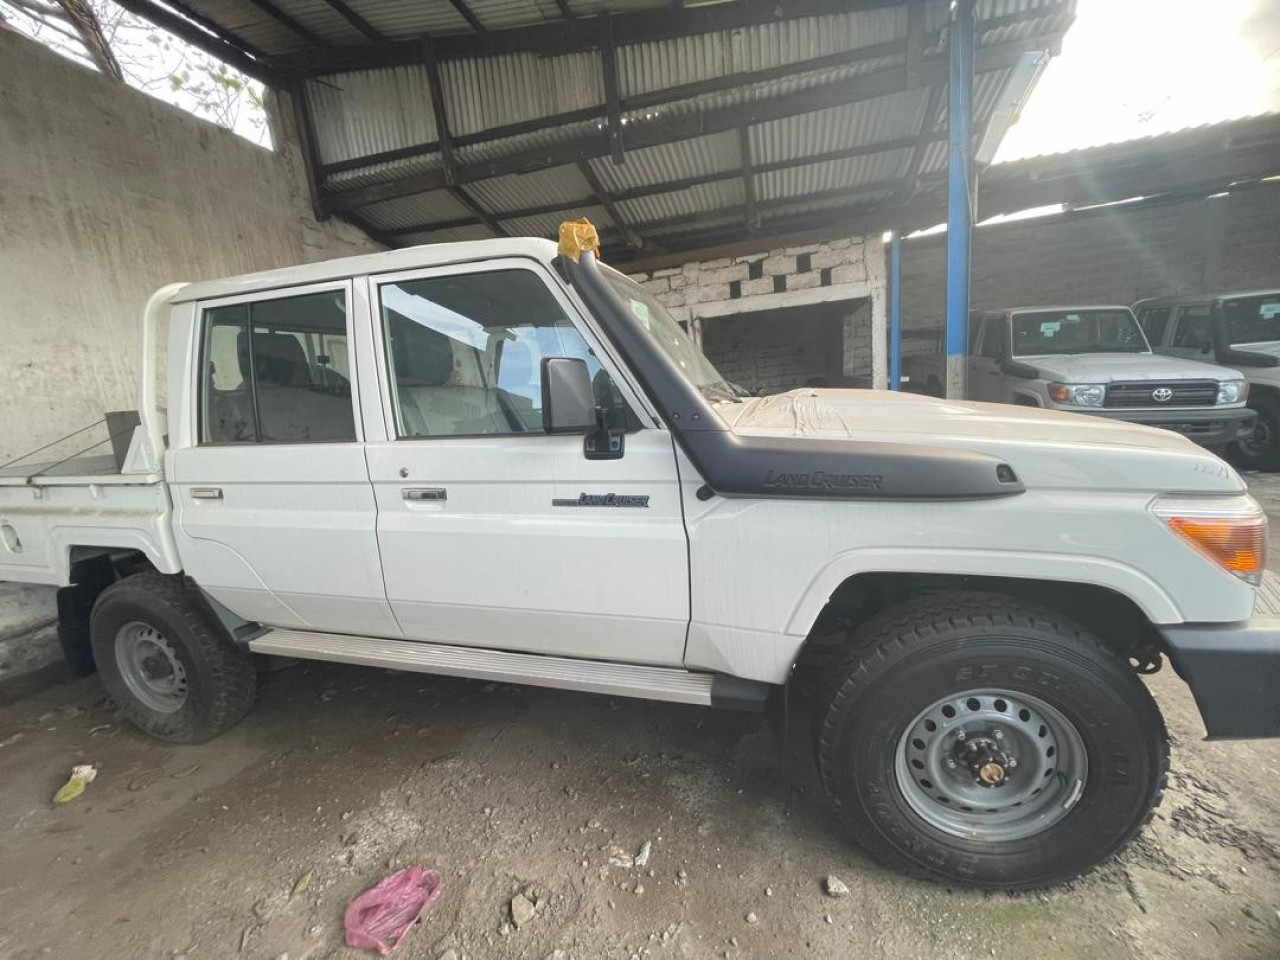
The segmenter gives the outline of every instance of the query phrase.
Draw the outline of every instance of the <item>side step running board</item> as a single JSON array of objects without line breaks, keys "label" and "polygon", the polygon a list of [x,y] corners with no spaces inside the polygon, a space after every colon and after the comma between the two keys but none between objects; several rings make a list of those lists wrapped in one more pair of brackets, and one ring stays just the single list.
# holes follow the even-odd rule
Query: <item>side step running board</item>
[{"label": "side step running board", "polygon": [[270,630],[249,642],[249,648],[256,653],[361,665],[416,672],[507,682],[613,695],[748,710],[762,710],[771,685],[718,674],[693,672],[680,668],[615,663],[500,651],[462,646],[280,629]]}]

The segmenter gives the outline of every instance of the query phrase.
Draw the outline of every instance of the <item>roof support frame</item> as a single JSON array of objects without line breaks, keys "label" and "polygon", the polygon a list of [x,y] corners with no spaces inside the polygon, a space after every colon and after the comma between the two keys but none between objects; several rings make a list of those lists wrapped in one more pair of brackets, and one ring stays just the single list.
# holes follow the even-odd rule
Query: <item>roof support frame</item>
[{"label": "roof support frame", "polygon": [[631,226],[591,167],[589,162],[584,160],[577,163],[577,167],[592,191],[594,198],[605,211],[617,230],[621,233],[627,246],[637,250],[645,246],[645,242],[638,232]]},{"label": "roof support frame", "polygon": [[[754,124],[903,92],[906,88],[906,69],[903,65],[854,78],[795,91],[764,100],[744,103],[699,113],[634,124],[627,137],[631,150],[735,129],[745,123]],[[460,165],[456,179],[461,183],[558,166],[609,154],[608,137],[603,132]],[[445,185],[443,171],[429,171],[390,182],[351,189],[329,195],[328,205],[331,210],[350,209],[383,200],[429,191]],[[1010,66],[1027,49],[1032,49],[1045,38],[1036,37],[986,48],[977,54],[977,73]],[[947,63],[944,57],[927,58],[921,69],[923,83],[938,83],[946,76]]]},{"label": "roof support frame", "polygon": [[757,203],[753,153],[749,125],[745,124],[738,128],[738,136],[742,166],[741,171],[744,194],[744,226],[748,232],[756,231],[760,224],[760,218]]},{"label": "roof support frame", "polygon": [[450,2],[455,9],[466,21],[476,34],[488,34],[487,29],[471,9],[465,0],[450,0]]},{"label": "roof support frame", "polygon": [[611,160],[615,164],[620,165],[625,162],[623,139],[622,114],[617,62],[613,36],[612,17],[608,11],[603,11],[598,15],[599,37],[599,53],[601,65]]},{"label": "roof support frame", "polygon": [[305,40],[314,47],[327,48],[330,44],[304,24],[283,10],[271,0],[245,0],[250,4],[288,29],[296,35]]},{"label": "roof support frame", "polygon": [[343,0],[325,0],[326,4],[346,19],[351,25],[375,44],[385,44],[389,42],[372,24],[354,10]]},{"label": "roof support frame", "polygon": [[429,94],[437,135],[437,141],[441,155],[446,186],[453,187],[457,182],[457,167],[449,125],[440,72],[436,55],[434,40],[429,36],[423,38],[422,46],[424,63],[428,77]]}]

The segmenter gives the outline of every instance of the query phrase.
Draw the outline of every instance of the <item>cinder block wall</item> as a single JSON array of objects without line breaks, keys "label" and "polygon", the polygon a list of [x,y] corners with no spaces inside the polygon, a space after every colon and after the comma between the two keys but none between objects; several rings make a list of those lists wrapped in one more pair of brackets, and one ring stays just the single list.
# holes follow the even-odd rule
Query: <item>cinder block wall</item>
[{"label": "cinder block wall", "polygon": [[[1120,206],[977,228],[972,253],[972,304],[977,309],[1053,303],[1094,302],[1129,304],[1143,297],[1280,285],[1280,182],[1209,199],[1145,206]],[[904,330],[941,326],[945,315],[945,234],[903,243]]]},{"label": "cinder block wall", "polygon": [[[642,284],[700,339],[705,326],[738,314],[785,309],[819,303],[848,302],[848,312],[843,321],[843,376],[883,385],[883,351],[873,351],[874,330],[883,328],[886,298],[883,244],[879,238],[852,237],[820,243],[776,248],[738,256],[696,261],[632,276]],[[753,368],[759,370],[761,362],[778,367],[766,372],[770,382],[781,381],[795,364],[784,352],[771,351],[771,357],[752,357]],[[827,351],[833,346],[804,331],[806,351]]]},{"label": "cinder block wall", "polygon": [[205,279],[381,249],[358,228],[336,221],[317,223],[312,217],[301,158],[287,114],[281,120],[276,152],[253,145],[228,131],[94,73],[13,32],[0,30],[0,321],[0,463],[98,420],[106,410],[133,408],[136,400],[138,317],[146,298],[159,286],[173,281]]}]

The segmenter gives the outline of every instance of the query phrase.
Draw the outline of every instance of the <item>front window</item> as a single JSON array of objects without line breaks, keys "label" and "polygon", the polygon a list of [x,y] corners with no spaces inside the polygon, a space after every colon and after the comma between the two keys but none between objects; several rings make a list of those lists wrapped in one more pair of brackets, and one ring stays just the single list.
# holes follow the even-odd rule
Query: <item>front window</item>
[{"label": "front window", "polygon": [[748,392],[726,381],[679,324],[659,301],[633,280],[606,266],[601,272],[605,280],[628,309],[629,314],[693,384],[711,401],[731,400]]},{"label": "front window", "polygon": [[1280,341],[1280,291],[1267,294],[1237,298],[1223,301],[1222,308],[1226,321],[1229,341],[1232,345]]},{"label": "front window", "polygon": [[606,428],[626,428],[626,401],[579,332],[539,276],[521,268],[388,282],[379,288],[392,404],[399,438],[452,437],[542,433],[542,359],[549,357],[577,358],[586,361]]},{"label": "front window", "polygon": [[1013,348],[1015,356],[1055,355],[1093,353],[1147,353],[1150,348],[1132,313],[1126,309],[1041,311],[1016,314],[1013,319]]}]

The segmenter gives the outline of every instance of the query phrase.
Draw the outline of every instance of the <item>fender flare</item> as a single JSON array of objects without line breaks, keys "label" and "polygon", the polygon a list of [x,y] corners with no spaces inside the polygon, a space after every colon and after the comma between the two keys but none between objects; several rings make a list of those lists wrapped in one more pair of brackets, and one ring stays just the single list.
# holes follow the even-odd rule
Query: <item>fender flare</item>
[{"label": "fender flare", "polygon": [[983,576],[1083,584],[1101,587],[1123,595],[1134,603],[1153,624],[1181,624],[1184,619],[1174,599],[1149,576],[1132,566],[1103,558],[1024,551],[962,550],[887,547],[862,549],[838,555],[814,577],[793,609],[784,632],[792,636],[807,636],[829,599],[843,582],[860,574],[885,573]]}]

